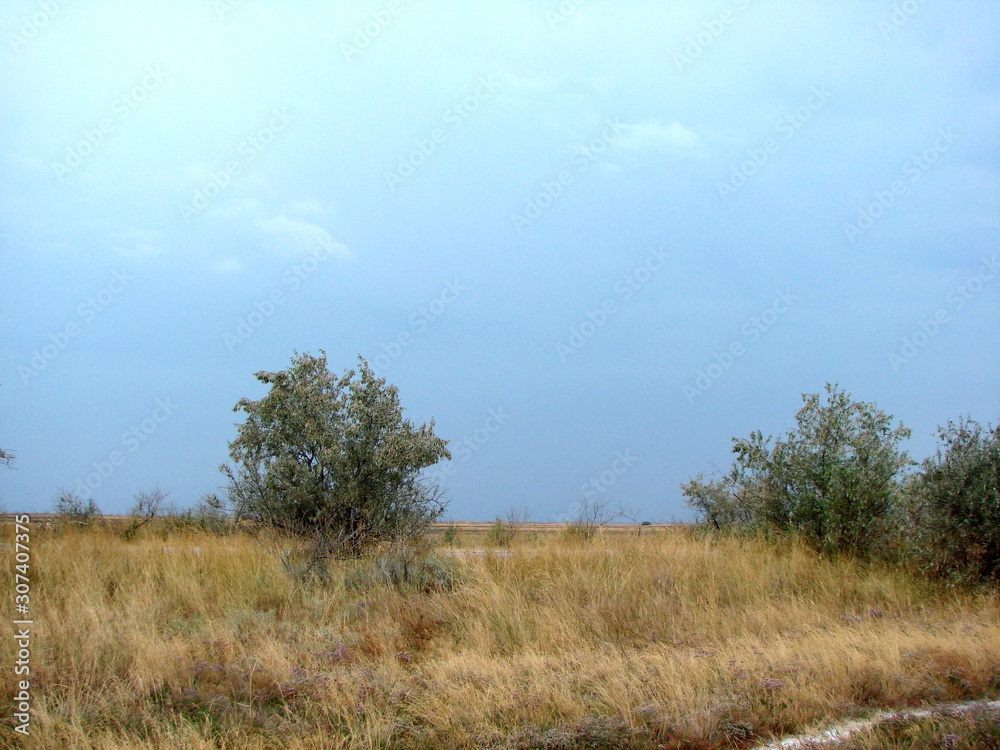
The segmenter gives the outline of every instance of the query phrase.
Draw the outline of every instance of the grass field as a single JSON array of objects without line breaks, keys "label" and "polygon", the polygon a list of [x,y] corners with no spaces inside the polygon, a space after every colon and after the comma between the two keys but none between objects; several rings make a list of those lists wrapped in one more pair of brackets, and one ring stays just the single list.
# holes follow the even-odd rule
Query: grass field
[{"label": "grass field", "polygon": [[[0,747],[62,748],[742,748],[882,709],[1000,696],[1000,603],[995,590],[968,594],[911,577],[909,571],[823,558],[795,543],[705,536],[683,526],[602,534],[586,542],[558,530],[527,529],[504,550],[484,546],[485,529],[459,528],[446,546],[439,540],[417,584],[383,582],[387,568],[357,561],[333,568],[325,582],[296,583],[279,553],[292,542],[240,534],[145,533],[125,542],[109,528],[35,530],[32,541],[32,736],[12,734],[8,710]],[[968,741],[943,720],[922,732]],[[9,707],[15,694],[12,678],[3,682],[0,698]],[[2,659],[13,664],[16,646],[3,638]]]}]

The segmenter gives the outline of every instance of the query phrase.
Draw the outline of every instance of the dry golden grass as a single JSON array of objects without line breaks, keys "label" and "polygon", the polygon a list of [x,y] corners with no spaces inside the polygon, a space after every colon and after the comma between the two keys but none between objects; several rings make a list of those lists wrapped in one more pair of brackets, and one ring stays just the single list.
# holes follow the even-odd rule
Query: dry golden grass
[{"label": "dry golden grass", "polygon": [[[946,590],[885,567],[867,569],[848,560],[822,560],[798,544],[699,536],[684,528],[632,535],[607,535],[585,543],[557,535],[525,540],[508,550],[450,556],[459,581],[451,591],[345,587],[341,570],[324,585],[293,584],[271,542],[246,536],[154,535],[126,542],[107,530],[36,533],[33,542],[33,735],[26,741],[5,729],[0,744],[42,748],[429,748],[744,747],[771,736],[825,725],[872,709],[1000,696],[1000,605],[995,591],[975,594]],[[14,643],[3,638],[0,653],[6,664],[14,662]],[[0,700],[10,707],[14,688],[9,678],[0,689]]]}]

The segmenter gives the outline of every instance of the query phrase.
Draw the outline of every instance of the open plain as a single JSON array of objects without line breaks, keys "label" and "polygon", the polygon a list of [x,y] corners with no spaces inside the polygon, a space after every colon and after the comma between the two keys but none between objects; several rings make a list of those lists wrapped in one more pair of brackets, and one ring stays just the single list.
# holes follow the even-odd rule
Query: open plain
[{"label": "open plain", "polygon": [[[150,528],[127,542],[112,523],[102,527],[37,529],[33,543],[32,735],[26,739],[5,731],[0,742],[22,747],[125,748],[682,748],[746,747],[885,710],[1000,696],[1000,606],[995,591],[962,592],[914,578],[905,570],[823,557],[793,541],[709,535],[688,527],[632,528],[582,539],[565,529],[524,527],[503,549],[488,544],[488,530],[471,525],[438,528],[424,550],[390,553],[380,559],[331,563],[324,576],[297,577],[295,542],[278,537],[240,532],[222,536],[181,529]],[[3,640],[4,663],[14,663],[13,643]],[[2,687],[5,706],[14,702],[9,680]]]}]

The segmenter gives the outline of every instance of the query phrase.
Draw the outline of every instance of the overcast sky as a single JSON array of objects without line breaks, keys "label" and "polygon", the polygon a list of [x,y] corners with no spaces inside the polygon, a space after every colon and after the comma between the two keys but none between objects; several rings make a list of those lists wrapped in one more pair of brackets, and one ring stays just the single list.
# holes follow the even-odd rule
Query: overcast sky
[{"label": "overcast sky", "polygon": [[999,4],[993,1],[729,0],[724,2],[564,0],[329,2],[8,0],[0,6],[0,362],[0,446],[17,452],[16,470],[0,470],[0,498],[7,509],[49,510],[60,488],[93,497],[105,512],[125,512],[137,492],[159,486],[181,507],[220,487],[238,399],[265,394],[253,372],[287,368],[293,352],[325,352],[338,373],[365,357],[398,389],[411,420],[434,420],[455,458],[438,470],[452,496],[452,519],[487,519],[522,506],[538,521],[564,519],[587,497],[637,507],[650,519],[688,518],[678,485],[696,473],[729,467],[731,437],[789,430],[804,393],[820,392],[828,380],[894,414],[915,431],[907,446],[918,460],[934,451],[936,426],[965,414],[995,424],[1000,413]]}]

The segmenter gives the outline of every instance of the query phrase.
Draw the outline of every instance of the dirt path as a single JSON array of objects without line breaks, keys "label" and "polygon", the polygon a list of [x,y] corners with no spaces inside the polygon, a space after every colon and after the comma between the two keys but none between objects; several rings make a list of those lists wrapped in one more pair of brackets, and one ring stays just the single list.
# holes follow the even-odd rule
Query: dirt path
[{"label": "dirt path", "polygon": [[903,719],[916,719],[927,718],[943,712],[964,712],[977,708],[1000,709],[1000,701],[972,701],[963,703],[944,704],[922,709],[914,709],[882,712],[866,719],[846,722],[815,734],[807,735],[799,735],[756,747],[754,750],[791,750],[813,748],[819,745],[831,744],[845,740],[858,731],[892,720]]}]

